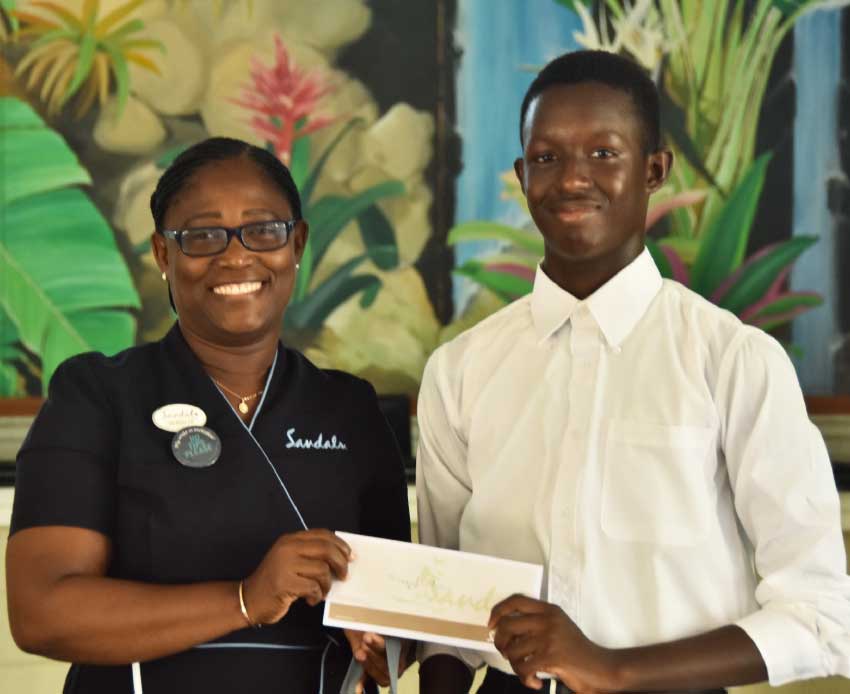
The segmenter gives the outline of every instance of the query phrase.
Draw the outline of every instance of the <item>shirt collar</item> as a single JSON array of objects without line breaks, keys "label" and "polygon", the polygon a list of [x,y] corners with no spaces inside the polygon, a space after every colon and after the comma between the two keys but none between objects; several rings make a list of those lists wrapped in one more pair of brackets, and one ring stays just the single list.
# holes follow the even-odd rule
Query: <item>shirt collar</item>
[{"label": "shirt collar", "polygon": [[578,307],[585,305],[593,316],[610,347],[618,347],[639,321],[662,286],[662,278],[648,250],[644,248],[641,254],[591,295],[582,301],[560,287],[546,275],[540,264],[537,268],[531,302],[532,317],[539,339],[544,340],[552,335],[566,323]]}]

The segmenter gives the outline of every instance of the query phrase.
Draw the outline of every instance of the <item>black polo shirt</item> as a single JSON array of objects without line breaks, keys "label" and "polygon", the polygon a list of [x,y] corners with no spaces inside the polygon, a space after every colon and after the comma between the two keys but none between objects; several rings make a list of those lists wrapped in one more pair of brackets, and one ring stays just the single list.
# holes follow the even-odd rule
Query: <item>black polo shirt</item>
[{"label": "black polo shirt", "polygon": [[[18,455],[11,533],[33,526],[62,525],[88,528],[108,535],[114,546],[108,576],[153,583],[179,584],[213,580],[238,580],[252,573],[277,537],[309,527],[348,531],[409,541],[409,518],[402,460],[370,384],[342,372],[318,369],[301,354],[280,344],[275,365],[249,431],[200,365],[176,324],[162,341],[130,349],[109,358],[92,352],[69,359],[56,370],[46,399]],[[323,629],[320,609],[298,600],[278,625],[232,633],[213,644],[142,665],[144,694],[163,692],[317,692],[321,661],[325,654],[325,690],[345,672],[350,654],[343,635]],[[208,426],[222,441],[218,462],[206,468],[185,467],[176,460],[170,447],[174,434],[155,427],[151,413],[167,404],[195,405],[205,412]],[[69,673],[66,692],[131,692],[130,668],[74,665]],[[324,653],[330,636],[341,644]]]}]

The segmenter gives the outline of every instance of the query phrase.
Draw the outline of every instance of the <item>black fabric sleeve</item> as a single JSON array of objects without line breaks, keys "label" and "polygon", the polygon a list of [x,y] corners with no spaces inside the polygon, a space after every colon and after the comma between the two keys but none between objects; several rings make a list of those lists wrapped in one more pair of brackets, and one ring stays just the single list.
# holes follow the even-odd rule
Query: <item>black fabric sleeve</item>
[{"label": "black fabric sleeve", "polygon": [[403,541],[410,541],[410,519],[403,459],[396,438],[379,407],[375,391],[370,384],[363,382],[362,410],[363,426],[361,430],[366,439],[365,446],[371,457],[372,477],[362,498],[361,525],[364,534]]},{"label": "black fabric sleeve", "polygon": [[17,456],[15,492],[10,534],[32,526],[61,525],[87,528],[112,536],[115,496],[115,467],[118,431],[117,417],[104,390],[104,377],[98,378],[94,366],[100,355],[81,355],[65,362],[56,370],[49,385],[48,396],[32,425]]}]

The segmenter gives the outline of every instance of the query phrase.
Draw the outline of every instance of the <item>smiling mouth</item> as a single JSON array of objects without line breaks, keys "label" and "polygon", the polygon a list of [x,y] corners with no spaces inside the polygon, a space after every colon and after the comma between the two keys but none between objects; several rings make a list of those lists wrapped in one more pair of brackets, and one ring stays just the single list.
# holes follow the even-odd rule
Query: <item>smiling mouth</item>
[{"label": "smiling mouth", "polygon": [[250,281],[252,282],[233,283],[218,285],[212,288],[213,293],[223,296],[232,296],[252,294],[260,290],[263,286],[263,282],[257,281]]},{"label": "smiling mouth", "polygon": [[556,216],[563,221],[568,222],[573,222],[578,221],[595,214],[600,211],[601,207],[596,203],[571,203],[560,207],[555,210]]}]

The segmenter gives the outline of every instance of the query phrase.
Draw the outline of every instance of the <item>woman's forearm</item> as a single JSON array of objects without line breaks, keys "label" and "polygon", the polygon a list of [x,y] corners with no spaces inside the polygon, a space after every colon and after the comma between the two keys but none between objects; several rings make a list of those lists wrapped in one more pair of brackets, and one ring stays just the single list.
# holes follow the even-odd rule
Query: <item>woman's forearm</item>
[{"label": "woman's forearm", "polygon": [[150,659],[172,654],[244,627],[247,623],[240,609],[237,583],[228,581],[178,585],[160,585],[117,579],[106,576],[112,553],[111,542],[102,534],[87,529],[61,526],[27,528],[12,535],[7,543],[6,562],[7,593],[10,624],[13,637],[22,650],[61,660],[98,664],[118,664]]},{"label": "woman's forearm", "polygon": [[152,659],[172,654],[245,627],[247,623],[240,611],[237,582],[213,582],[173,586],[148,584],[95,576],[78,575],[61,578],[35,599],[18,599],[10,602],[10,622],[14,639],[23,650],[63,661],[97,664],[121,664]]}]

